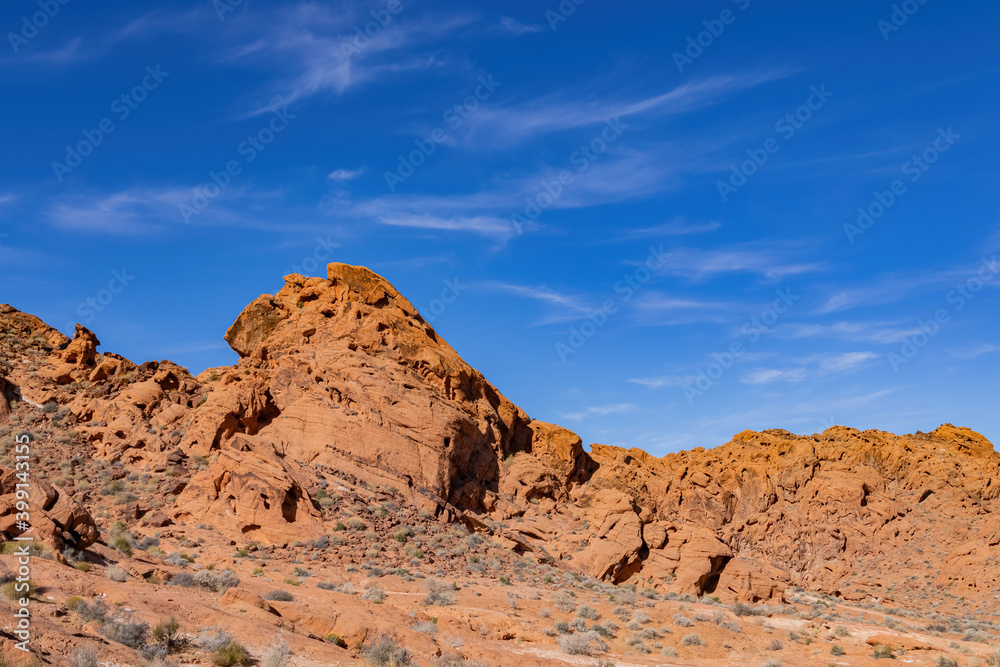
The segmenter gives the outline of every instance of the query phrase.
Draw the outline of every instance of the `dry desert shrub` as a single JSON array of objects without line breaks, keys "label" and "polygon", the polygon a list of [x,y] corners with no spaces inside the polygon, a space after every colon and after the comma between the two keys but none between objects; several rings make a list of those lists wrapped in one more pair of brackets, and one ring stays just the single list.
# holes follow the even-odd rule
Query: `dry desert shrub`
[{"label": "dry desert shrub", "polygon": [[97,654],[90,648],[83,647],[75,650],[70,659],[69,667],[99,667],[99,662]]},{"label": "dry desert shrub", "polygon": [[270,592],[265,595],[265,600],[276,601],[294,601],[294,596],[290,593],[280,590],[276,590]]},{"label": "dry desert shrub", "polygon": [[409,650],[399,646],[393,638],[386,635],[382,635],[364,646],[362,652],[368,664],[372,667],[408,667],[413,664]]},{"label": "dry desert shrub", "polygon": [[134,620],[129,612],[109,618],[105,621],[100,632],[109,639],[133,649],[138,650],[145,648],[149,637],[150,627],[148,623]]},{"label": "dry desert shrub", "polygon": [[589,640],[582,635],[575,634],[568,636],[560,637],[557,642],[563,652],[569,655],[591,655],[592,649]]},{"label": "dry desert shrub", "polygon": [[279,641],[277,644],[273,645],[268,650],[265,656],[259,663],[260,667],[285,667],[288,663],[292,655],[292,651],[283,641]]},{"label": "dry desert shrub", "polygon": [[373,602],[380,605],[387,597],[386,593],[382,590],[376,587],[372,587],[367,589],[365,593],[361,597],[362,600]]},{"label": "dry desert shrub", "polygon": [[428,580],[426,585],[428,590],[428,594],[423,601],[423,605],[436,606],[449,606],[455,603],[454,595],[451,591],[454,589],[454,585],[437,580]]},{"label": "dry desert shrub", "polygon": [[694,625],[693,621],[689,618],[683,615],[678,613],[673,617],[673,621],[675,625],[682,627],[691,627]]},{"label": "dry desert shrub", "polygon": [[219,626],[207,626],[199,629],[198,638],[194,641],[198,647],[209,652],[215,652],[231,643],[233,639],[233,635],[223,628]]}]

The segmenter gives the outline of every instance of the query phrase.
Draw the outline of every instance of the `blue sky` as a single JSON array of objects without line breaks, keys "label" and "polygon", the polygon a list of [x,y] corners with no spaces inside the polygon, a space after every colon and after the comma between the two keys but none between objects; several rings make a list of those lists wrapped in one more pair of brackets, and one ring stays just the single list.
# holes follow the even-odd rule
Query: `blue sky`
[{"label": "blue sky", "polygon": [[169,358],[197,371],[236,360],[220,336],[247,302],[279,288],[286,273],[325,274],[322,260],[367,265],[394,282],[464,357],[535,418],[564,424],[592,442],[641,447],[656,453],[720,444],[745,428],[817,433],[833,423],[911,433],[953,421],[1000,440],[996,385],[1000,354],[997,326],[1000,245],[998,95],[1000,5],[983,1],[809,3],[753,0],[622,4],[559,2],[175,2],[166,4],[43,0],[0,5],[0,83],[4,92],[0,179],[0,298],[69,332],[77,320],[96,331],[105,348],[136,359]]}]

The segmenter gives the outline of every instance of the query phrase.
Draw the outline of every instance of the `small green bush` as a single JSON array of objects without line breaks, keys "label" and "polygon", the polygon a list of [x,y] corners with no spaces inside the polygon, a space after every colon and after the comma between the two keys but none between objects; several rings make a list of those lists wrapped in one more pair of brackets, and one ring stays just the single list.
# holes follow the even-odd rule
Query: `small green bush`
[{"label": "small green bush", "polygon": [[874,648],[873,653],[873,657],[876,659],[895,659],[895,654],[892,648],[884,645],[879,645]]},{"label": "small green bush", "polygon": [[166,647],[168,652],[172,651],[178,647],[181,641],[178,635],[180,624],[173,616],[167,620],[159,622],[153,629],[152,633],[155,640]]},{"label": "small green bush", "polygon": [[30,579],[24,582],[12,581],[4,583],[0,589],[4,597],[11,601],[16,601],[22,598],[31,598],[37,593],[37,585]]},{"label": "small green bush", "polygon": [[227,645],[217,650],[212,657],[212,664],[216,667],[242,667],[250,664],[250,654],[241,644],[234,640],[229,642]]}]

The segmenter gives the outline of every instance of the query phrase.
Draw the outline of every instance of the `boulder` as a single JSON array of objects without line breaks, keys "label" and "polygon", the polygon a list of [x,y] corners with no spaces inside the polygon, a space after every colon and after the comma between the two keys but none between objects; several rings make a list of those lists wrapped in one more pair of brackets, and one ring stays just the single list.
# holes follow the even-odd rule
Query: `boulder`
[{"label": "boulder", "polygon": [[578,435],[567,429],[533,419],[528,425],[532,432],[531,451],[539,461],[559,474],[564,482],[579,481],[588,471],[588,458],[583,449],[582,440]]},{"label": "boulder", "polygon": [[25,529],[16,518],[19,512],[15,486],[19,483],[16,470],[0,469],[0,531],[7,540],[20,535],[30,536],[44,544],[54,553],[59,554],[67,546],[79,549],[87,548],[99,540],[99,529],[91,515],[64,491],[36,477],[31,478],[28,501],[30,520],[30,528]]},{"label": "boulder", "polygon": [[638,562],[639,553],[643,546],[642,531],[642,524],[637,514],[630,510],[606,514],[597,535],[584,550],[573,558],[572,565],[593,577],[617,582],[626,579],[632,572],[630,567]]}]

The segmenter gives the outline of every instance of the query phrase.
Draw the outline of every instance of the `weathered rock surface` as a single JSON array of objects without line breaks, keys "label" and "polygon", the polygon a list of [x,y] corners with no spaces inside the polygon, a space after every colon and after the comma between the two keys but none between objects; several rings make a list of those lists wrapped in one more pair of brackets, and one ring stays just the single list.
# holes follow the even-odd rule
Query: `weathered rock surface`
[{"label": "weathered rock surface", "polygon": [[323,535],[325,531],[300,480],[302,473],[298,465],[280,458],[271,443],[253,436],[236,436],[208,468],[196,474],[178,498],[174,518],[178,522],[211,521],[213,528],[226,534],[240,535],[250,540],[272,543],[288,543],[315,539]]},{"label": "weathered rock surface", "polygon": [[[168,361],[137,363],[98,350],[99,340],[81,325],[71,340],[32,316],[1,305],[0,389],[9,400],[23,399],[73,417],[97,458],[130,466],[144,466],[174,475],[176,500],[148,518],[156,524],[206,524],[239,543],[284,544],[328,535],[317,500],[325,472],[334,471],[373,488],[393,488],[424,513],[489,531],[508,548],[600,578],[659,586],[668,581],[685,592],[749,600],[780,600],[786,587],[802,585],[858,599],[879,592],[849,577],[861,561],[885,567],[920,560],[930,542],[946,555],[936,584],[953,590],[990,591],[1000,579],[990,561],[1000,541],[1000,457],[986,439],[971,430],[946,424],[929,434],[900,435],[838,427],[803,437],[779,430],[739,433],[726,445],[655,457],[640,450],[594,445],[588,454],[576,433],[528,417],[455,352],[388,281],[363,267],[330,264],[326,278],[288,275],[278,293],[259,296],[236,318],[225,338],[241,357],[237,365],[206,370],[197,377]],[[96,538],[87,519],[65,509],[52,515],[53,535],[60,530],[83,542]],[[0,422],[10,413],[6,400],[0,407]],[[26,350],[45,363],[24,361]]]},{"label": "weathered rock surface", "polygon": [[290,275],[277,295],[262,295],[243,311],[226,335],[242,359],[238,366],[224,372],[204,406],[197,412],[181,448],[203,455],[224,445],[238,433],[266,437],[282,449],[282,456],[309,464],[344,470],[372,483],[392,485],[406,490],[415,501],[431,505],[448,501],[474,509],[487,491],[496,492],[500,484],[498,460],[531,447],[530,419],[457,355],[418,314],[415,308],[385,280],[364,268],[331,264],[327,280]]},{"label": "weathered rock surface", "polygon": [[[28,476],[27,481],[19,479],[17,470],[0,468],[0,533],[7,540],[20,536],[33,539],[47,546],[52,553],[59,554],[66,547],[81,549],[93,544],[99,539],[99,530],[91,515],[64,492],[36,476]],[[30,529],[21,525],[20,513],[28,514]],[[17,496],[19,482],[27,497],[23,499]],[[20,502],[27,503],[27,507],[19,507]]]}]

